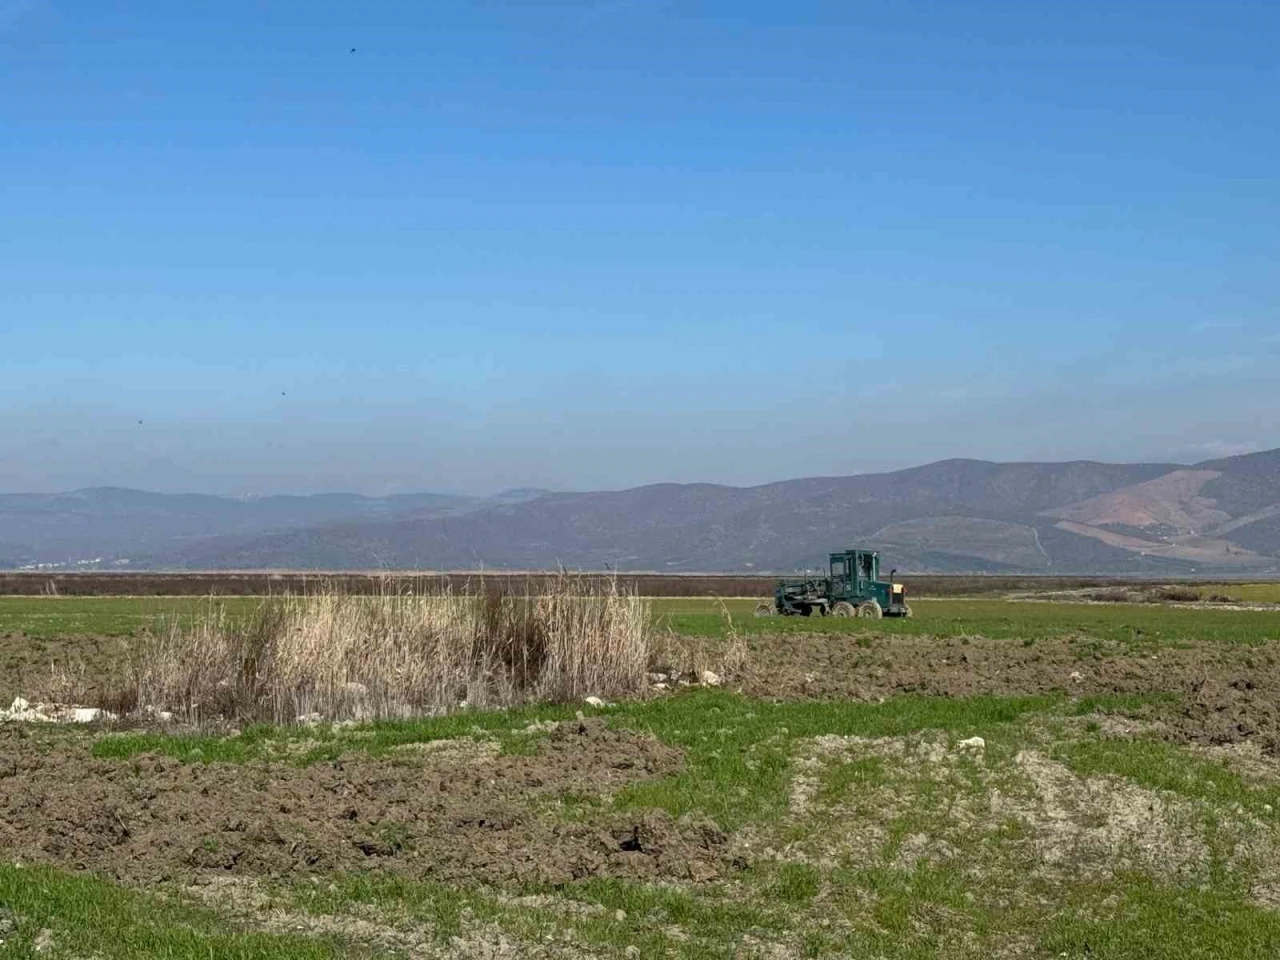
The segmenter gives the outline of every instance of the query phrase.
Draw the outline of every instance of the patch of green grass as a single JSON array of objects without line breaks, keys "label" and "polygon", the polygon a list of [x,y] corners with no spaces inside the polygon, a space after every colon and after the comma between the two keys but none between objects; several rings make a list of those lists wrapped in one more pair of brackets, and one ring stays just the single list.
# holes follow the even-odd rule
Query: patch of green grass
[{"label": "patch of green grass", "polygon": [[1271,817],[1280,805],[1280,786],[1254,786],[1223,765],[1198,756],[1176,745],[1150,739],[1098,738],[1057,744],[1050,754],[1081,776],[1115,775],[1125,777],[1147,788],[1170,791],[1189,798],[1208,801],[1214,805],[1229,806],[1237,804],[1257,815]]},{"label": "patch of green grass", "polygon": [[1248,603],[1280,603],[1280,582],[1244,584],[1236,583],[1215,584],[1207,585],[1201,592],[1206,596],[1215,594]]},{"label": "patch of green grass", "polygon": [[[687,636],[723,636],[727,630],[726,611],[741,634],[785,634],[797,632],[842,632],[951,637],[969,635],[1023,640],[1077,634],[1117,641],[1146,640],[1152,642],[1198,639],[1251,642],[1280,637],[1274,612],[1180,607],[1154,604],[1097,604],[1011,601],[995,598],[912,600],[915,616],[909,620],[885,619],[877,621],[823,617],[753,617],[756,599],[657,598],[649,600],[657,625]],[[220,609],[232,617],[248,616],[270,600],[261,597],[0,597],[0,633],[20,633],[39,639],[86,635],[131,637]],[[1280,583],[1219,585],[1210,590],[1249,602],[1280,602]]]},{"label": "patch of green grass", "polygon": [[1140,694],[1106,694],[1083,697],[1072,702],[1069,712],[1075,716],[1084,716],[1095,713],[1137,714],[1143,712],[1146,708],[1174,703],[1181,699],[1177,694],[1170,692]]},{"label": "patch of green grass", "polygon": [[[532,753],[538,736],[522,732],[532,723],[573,719],[580,708],[550,704],[506,710],[464,711],[446,716],[376,722],[355,728],[334,728],[325,724],[310,728],[255,725],[238,734],[225,736],[143,733],[111,734],[98,739],[93,745],[93,756],[105,759],[125,759],[148,753],[159,753],[187,762],[221,762],[238,763],[287,755],[302,764],[330,761],[347,751],[358,751],[382,757],[403,746],[447,739],[498,737],[507,754]],[[584,714],[595,714],[603,711],[585,706]]]},{"label": "patch of green grass", "polygon": [[1130,876],[1108,887],[1099,884],[1070,909],[1061,910],[1048,920],[1039,940],[1045,955],[1114,960],[1269,960],[1280,955],[1280,914],[1243,901],[1229,892],[1168,887],[1141,876]]},{"label": "patch of green grass", "polygon": [[349,914],[354,906],[388,910],[394,915],[412,920],[431,931],[435,939],[443,943],[462,932],[464,917],[468,914],[480,917],[490,916],[495,912],[487,898],[461,887],[437,882],[411,880],[386,874],[346,873],[327,883],[300,883],[287,890],[292,904],[316,916]]},{"label": "patch of green grass", "polygon": [[676,816],[695,811],[707,815],[729,830],[751,820],[779,816],[785,806],[792,740],[822,735],[895,736],[931,729],[995,738],[997,729],[1031,713],[1049,711],[1063,701],[1051,696],[1016,698],[985,697],[961,698],[900,697],[878,704],[845,701],[772,703],[757,701],[723,691],[702,691],[616,708],[613,723],[648,732],[665,742],[680,746],[686,751],[686,770],[672,777],[636,784],[619,795],[618,805],[661,808]]},{"label": "patch of green grass", "polygon": [[826,804],[834,803],[855,791],[883,785],[886,781],[887,774],[883,759],[878,757],[866,757],[854,761],[830,764],[824,769],[819,794],[819,800]]},{"label": "patch of green grass", "polygon": [[234,932],[210,911],[177,905],[85,875],[74,875],[46,868],[0,865],[0,908],[16,919],[17,931],[0,945],[0,957],[6,960],[44,956],[100,957],[104,960],[207,960],[212,957],[229,960],[332,960],[373,955],[350,945],[303,937]]},{"label": "patch of green grass", "polygon": [[171,623],[187,623],[197,616],[221,610],[232,616],[248,616],[266,602],[265,598],[253,597],[210,598],[206,597],[0,597],[0,633],[22,633],[33,638],[47,639],[74,636],[132,637],[160,629]]},{"label": "patch of green grass", "polygon": [[1141,647],[1191,640],[1256,643],[1280,638],[1280,621],[1271,611],[1189,608],[1147,604],[1097,604],[1015,601],[983,598],[944,600],[913,600],[913,618],[872,620],[826,617],[752,617],[755,601],[739,600],[720,601],[708,600],[653,601],[658,623],[684,636],[725,637],[731,616],[733,628],[742,634],[843,633],[951,637],[982,636],[994,639],[1028,640],[1077,635]]}]

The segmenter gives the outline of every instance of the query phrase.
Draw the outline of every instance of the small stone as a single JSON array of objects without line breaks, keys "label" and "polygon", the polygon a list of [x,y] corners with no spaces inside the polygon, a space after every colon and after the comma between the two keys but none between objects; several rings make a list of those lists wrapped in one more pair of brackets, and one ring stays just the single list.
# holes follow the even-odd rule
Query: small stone
[{"label": "small stone", "polygon": [[624,955],[627,958],[637,958],[641,956],[640,948],[634,945],[631,945],[625,948]]},{"label": "small stone", "polygon": [[614,915],[615,920],[619,922],[624,922],[627,918],[627,914],[625,910],[621,909],[616,909]]},{"label": "small stone", "polygon": [[974,736],[957,742],[957,748],[968,750],[985,750],[985,740],[979,736]]},{"label": "small stone", "polygon": [[607,704],[601,698],[593,696],[589,696],[585,698],[584,702],[589,706],[597,708],[603,707]]},{"label": "small stone", "polygon": [[720,686],[722,682],[721,676],[710,670],[704,670],[700,675],[700,683],[705,686]]},{"label": "small stone", "polygon": [[1074,671],[1069,674],[1069,678],[1074,682],[1080,682],[1082,679],[1082,674],[1078,671]]},{"label": "small stone", "polygon": [[652,685],[651,689],[655,691],[665,691],[670,689],[669,684],[662,682],[657,682]]}]

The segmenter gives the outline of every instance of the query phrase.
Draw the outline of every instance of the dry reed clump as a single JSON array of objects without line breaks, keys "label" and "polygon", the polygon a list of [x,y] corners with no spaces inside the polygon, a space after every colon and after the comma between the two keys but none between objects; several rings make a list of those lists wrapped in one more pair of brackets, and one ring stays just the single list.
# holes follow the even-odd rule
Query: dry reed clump
[{"label": "dry reed clump", "polygon": [[355,596],[336,591],[269,600],[250,618],[234,618],[217,609],[153,638],[138,653],[129,683],[112,705],[125,711],[167,710],[192,723],[211,720],[289,722],[317,716],[326,720],[371,719],[441,713],[464,706],[504,706],[522,702],[579,700],[587,696],[623,697],[643,691],[651,638],[648,603],[613,582],[590,581],[566,575],[523,591],[484,584],[478,592]]}]

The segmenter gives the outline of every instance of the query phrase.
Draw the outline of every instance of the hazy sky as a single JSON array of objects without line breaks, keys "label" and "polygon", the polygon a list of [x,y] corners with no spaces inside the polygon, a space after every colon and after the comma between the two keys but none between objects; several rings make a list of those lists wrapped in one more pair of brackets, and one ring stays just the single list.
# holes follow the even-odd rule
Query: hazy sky
[{"label": "hazy sky", "polygon": [[909,465],[955,455],[1002,459],[1197,459],[1280,444],[1280,4],[1252,0],[889,2],[738,0],[496,0],[444,3],[308,0],[0,0],[0,490],[49,490],[99,483],[214,492],[581,489],[669,480],[743,483]]}]

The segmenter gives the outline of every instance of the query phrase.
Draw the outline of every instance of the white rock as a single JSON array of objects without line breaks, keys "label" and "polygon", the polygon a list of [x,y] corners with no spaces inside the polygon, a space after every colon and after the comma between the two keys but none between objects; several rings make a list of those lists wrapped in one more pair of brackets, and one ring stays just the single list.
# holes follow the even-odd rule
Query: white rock
[{"label": "white rock", "polygon": [[319,713],[312,713],[302,714],[297,717],[297,723],[312,726],[319,724],[323,721],[323,716]]},{"label": "white rock", "polygon": [[668,680],[668,676],[666,673],[656,672],[651,672],[647,674],[648,680],[652,683],[660,683]]},{"label": "white rock", "polygon": [[602,699],[594,696],[587,696],[584,701],[589,706],[598,708],[606,705]]},{"label": "white rock", "polygon": [[13,714],[24,713],[30,709],[30,703],[21,697],[16,697],[13,702],[8,712]]},{"label": "white rock", "polygon": [[1082,678],[1082,674],[1078,671],[1074,671],[1069,674],[1069,678],[1074,682],[1080,682]]},{"label": "white rock", "polygon": [[75,708],[72,710],[71,721],[78,724],[91,723],[99,720],[114,719],[114,716],[107,711],[97,708]]},{"label": "white rock", "polygon": [[722,682],[721,676],[710,670],[704,670],[700,676],[700,683],[706,686],[720,686]]},{"label": "white rock", "polygon": [[956,746],[961,749],[985,750],[985,740],[979,736],[975,736],[959,741]]},{"label": "white rock", "polygon": [[651,688],[655,691],[665,691],[670,689],[669,684],[662,682],[653,683]]}]

